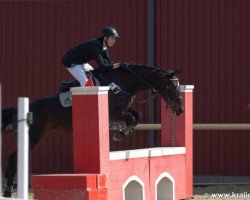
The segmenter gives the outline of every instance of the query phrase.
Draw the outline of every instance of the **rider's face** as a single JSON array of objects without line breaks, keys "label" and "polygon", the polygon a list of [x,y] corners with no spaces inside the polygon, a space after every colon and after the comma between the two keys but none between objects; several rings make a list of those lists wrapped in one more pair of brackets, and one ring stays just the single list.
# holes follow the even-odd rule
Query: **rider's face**
[{"label": "rider's face", "polygon": [[112,47],[115,43],[116,41],[116,37],[112,36],[106,38],[106,42],[108,46],[108,47]]}]

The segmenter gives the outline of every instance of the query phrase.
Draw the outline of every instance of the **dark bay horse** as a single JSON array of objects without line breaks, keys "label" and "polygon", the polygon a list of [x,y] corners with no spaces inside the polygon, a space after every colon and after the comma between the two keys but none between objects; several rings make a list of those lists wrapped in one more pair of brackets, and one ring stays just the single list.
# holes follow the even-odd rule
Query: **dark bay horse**
[{"label": "dark bay horse", "polygon": [[[120,129],[116,131],[113,137],[114,140],[122,140],[127,135],[131,134],[134,128],[141,120],[141,113],[132,107],[130,107],[134,96],[137,92],[150,89],[155,91],[166,103],[176,115],[180,115],[183,111],[183,102],[180,93],[179,83],[177,75],[178,75],[179,71],[169,71],[156,68],[152,66],[133,64],[128,64],[127,67],[110,71],[93,70],[92,73],[98,80],[101,86],[109,85],[112,82],[119,86],[120,89],[118,93],[110,91],[109,94],[109,111],[110,123],[123,121],[125,125],[125,129]],[[29,131],[30,143],[30,148],[32,149],[45,137],[47,132],[53,131],[68,132],[72,131],[72,108],[70,107],[65,108],[60,105],[59,94],[38,99],[30,104],[30,112],[33,112],[33,123],[30,127]],[[11,196],[13,185],[13,181],[17,168],[17,154],[15,152],[9,156],[9,161],[5,175],[7,179],[6,186],[4,190],[4,196],[7,197]],[[2,130],[9,131],[16,131],[17,125],[17,108],[9,108],[2,111]]]}]

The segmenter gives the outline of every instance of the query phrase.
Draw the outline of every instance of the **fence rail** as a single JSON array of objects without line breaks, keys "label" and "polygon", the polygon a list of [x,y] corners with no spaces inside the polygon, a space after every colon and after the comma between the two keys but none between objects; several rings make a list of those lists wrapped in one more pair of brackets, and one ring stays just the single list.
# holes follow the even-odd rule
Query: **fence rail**
[{"label": "fence rail", "polygon": [[[193,124],[193,130],[250,130],[250,124],[238,124],[235,123],[231,124]],[[161,130],[161,124],[138,124],[135,128],[135,130]]]}]

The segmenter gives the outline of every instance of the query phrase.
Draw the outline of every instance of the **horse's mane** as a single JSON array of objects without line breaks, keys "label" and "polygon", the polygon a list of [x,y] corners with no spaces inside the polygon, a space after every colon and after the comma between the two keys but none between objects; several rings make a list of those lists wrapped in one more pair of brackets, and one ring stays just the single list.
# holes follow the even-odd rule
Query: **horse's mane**
[{"label": "horse's mane", "polygon": [[135,70],[144,71],[160,74],[163,76],[165,76],[169,74],[169,71],[163,69],[157,68],[151,65],[135,64],[129,64],[129,66],[128,67]]},{"label": "horse's mane", "polygon": [[167,72],[165,70],[157,68],[151,65],[137,64],[129,64],[129,67],[135,68],[133,67],[139,68],[145,70],[153,71],[151,70],[156,71]]},{"label": "horse's mane", "polygon": [[[161,74],[164,76],[168,75],[171,72],[175,70],[168,70],[157,68],[151,65],[139,64],[133,63],[129,63],[128,66],[129,69],[134,70],[145,72],[150,72],[154,73]],[[94,69],[94,71],[93,72],[97,74],[101,71],[103,70],[98,69]],[[114,72],[116,71],[112,71],[110,72]]]}]

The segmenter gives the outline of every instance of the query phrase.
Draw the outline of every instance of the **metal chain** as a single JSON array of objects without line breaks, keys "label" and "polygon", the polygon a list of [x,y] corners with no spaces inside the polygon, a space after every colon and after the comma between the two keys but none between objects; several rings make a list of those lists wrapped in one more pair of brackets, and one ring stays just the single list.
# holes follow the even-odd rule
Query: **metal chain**
[{"label": "metal chain", "polygon": [[175,131],[174,133],[175,127],[175,116],[173,111],[171,110],[170,116],[171,120],[171,144],[173,148],[175,145]]}]

